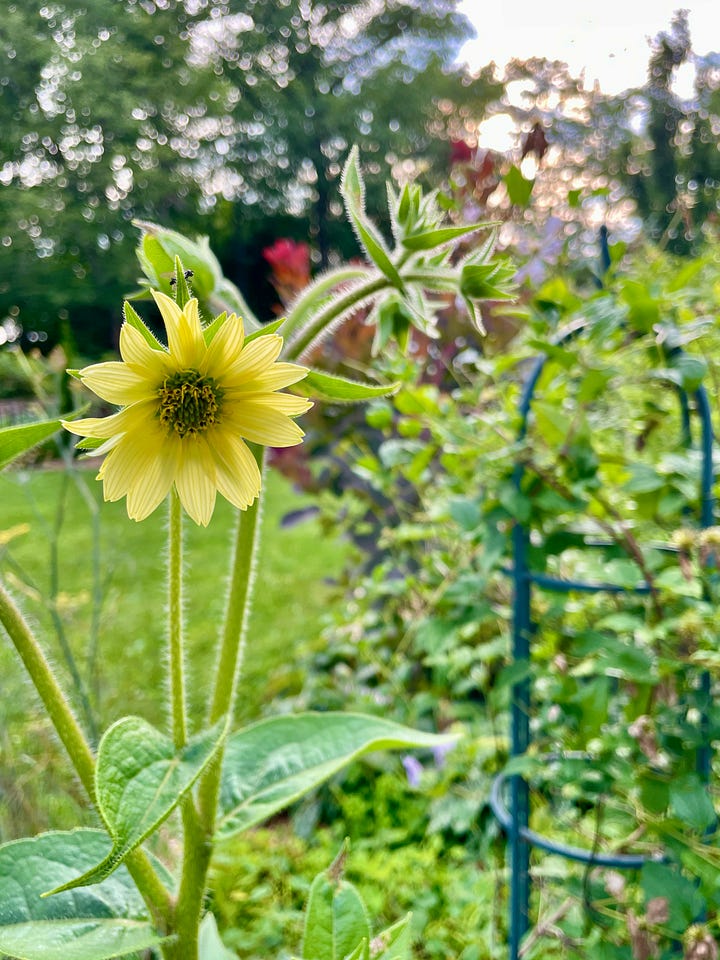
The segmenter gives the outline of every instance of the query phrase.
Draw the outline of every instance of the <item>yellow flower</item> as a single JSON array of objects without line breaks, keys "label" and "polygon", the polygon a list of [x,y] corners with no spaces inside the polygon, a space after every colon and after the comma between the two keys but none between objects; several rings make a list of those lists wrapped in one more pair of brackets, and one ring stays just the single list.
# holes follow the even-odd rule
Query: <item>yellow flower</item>
[{"label": "yellow flower", "polygon": [[152,291],[167,329],[168,349],[150,342],[140,330],[126,321],[120,331],[121,360],[91,365],[78,372],[83,382],[101,398],[123,408],[112,416],[64,422],[65,428],[75,434],[105,441],[95,452],[106,455],[99,472],[105,499],[115,501],[127,496],[128,516],[139,521],[152,514],[174,485],[185,510],[197,524],[207,525],[213,512],[217,491],[239,509],[246,509],[260,493],[261,477],[255,458],[244,441],[277,447],[297,445],[305,434],[291,418],[304,413],[312,404],[303,398],[276,392],[306,377],[306,368],[277,360],[284,341],[275,334],[260,335],[245,343],[242,321],[232,313],[217,328],[202,328],[196,299],[191,299],[182,310],[169,296]]}]

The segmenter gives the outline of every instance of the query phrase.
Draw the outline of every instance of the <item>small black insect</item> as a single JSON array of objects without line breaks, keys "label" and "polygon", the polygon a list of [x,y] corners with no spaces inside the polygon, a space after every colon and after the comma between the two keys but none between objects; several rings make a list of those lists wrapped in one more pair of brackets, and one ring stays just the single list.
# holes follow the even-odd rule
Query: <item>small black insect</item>
[{"label": "small black insect", "polygon": [[[184,271],[184,276],[185,280],[189,280],[193,278],[194,274],[192,270],[189,269]],[[174,277],[169,280],[170,286],[176,285],[177,281],[175,277]]]}]

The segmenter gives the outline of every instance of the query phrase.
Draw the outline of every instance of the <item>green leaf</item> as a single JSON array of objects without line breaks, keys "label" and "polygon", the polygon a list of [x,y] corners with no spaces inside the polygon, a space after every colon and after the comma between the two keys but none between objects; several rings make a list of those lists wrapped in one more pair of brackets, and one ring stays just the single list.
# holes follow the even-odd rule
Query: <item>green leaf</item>
[{"label": "green leaf", "polygon": [[359,402],[393,395],[399,388],[400,384],[368,384],[314,370],[310,370],[308,374],[304,379],[294,386],[294,391],[309,397],[314,397],[318,396],[326,400],[345,402]]},{"label": "green leaf", "polygon": [[96,774],[96,793],[98,807],[113,841],[112,848],[103,860],[76,878],[50,892],[54,893],[100,882],[114,871],[125,858],[162,824],[212,760],[226,733],[226,724],[223,720],[176,752],[173,741],[141,718],[127,717],[118,721],[107,730],[99,745]]},{"label": "green leaf", "polygon": [[686,825],[695,830],[702,831],[714,824],[717,819],[713,804],[708,793],[707,785],[703,784],[697,775],[691,774],[678,779],[670,784],[670,805],[673,811]]},{"label": "green leaf", "polygon": [[402,243],[407,249],[415,251],[426,251],[452,242],[479,230],[491,226],[492,224],[483,222],[469,225],[442,227],[411,235],[403,238]]},{"label": "green leaf", "polygon": [[0,470],[38,444],[55,434],[62,426],[60,419],[49,420],[1,428],[0,433]]},{"label": "green leaf", "polygon": [[277,320],[265,324],[259,329],[253,332],[244,339],[244,345],[259,337],[276,333],[283,325],[287,321],[284,317]]},{"label": "green leaf", "polygon": [[525,178],[518,167],[513,165],[503,179],[505,183],[510,200],[513,205],[524,207],[528,205],[534,185],[534,181]]},{"label": "green leaf", "polygon": [[199,939],[199,956],[204,960],[237,960],[237,955],[225,947],[220,936],[215,918],[212,913],[207,913],[200,926]]},{"label": "green leaf", "polygon": [[359,165],[358,149],[355,145],[350,153],[341,178],[341,194],[345,203],[347,214],[368,257],[387,278],[400,290],[404,290],[404,285],[398,270],[392,262],[384,241],[378,230],[367,217],[365,211],[365,189]]},{"label": "green leaf", "polygon": [[112,877],[81,895],[67,892],[49,899],[42,898],[42,891],[52,884],[61,886],[73,875],[105,857],[110,841],[104,831],[84,829],[75,831],[46,833],[35,838],[16,841],[0,846],[0,953],[24,960],[107,960],[146,950],[162,942],[163,938],[152,929],[144,903],[125,867],[116,871]]},{"label": "green leaf", "polygon": [[398,921],[374,938],[374,943],[381,944],[380,952],[374,954],[374,960],[412,960],[411,947],[410,924],[412,914],[408,913],[405,917]]},{"label": "green leaf", "polygon": [[261,721],[232,735],[226,745],[222,778],[218,832],[220,838],[229,837],[267,819],[323,782],[352,761],[371,751],[389,749],[431,748],[454,741],[453,736],[428,734],[376,717],[350,713],[328,712],[276,717]]},{"label": "green leaf", "polygon": [[303,960],[340,960],[350,957],[360,960],[368,960],[371,929],[365,906],[356,888],[341,877],[346,851],[345,846],[337,859],[327,870],[317,876],[311,886],[306,910],[302,952]]},{"label": "green leaf", "polygon": [[162,351],[164,347],[146,325],[129,302],[125,301],[123,305],[123,313],[125,321],[140,332],[150,346],[154,349]]}]

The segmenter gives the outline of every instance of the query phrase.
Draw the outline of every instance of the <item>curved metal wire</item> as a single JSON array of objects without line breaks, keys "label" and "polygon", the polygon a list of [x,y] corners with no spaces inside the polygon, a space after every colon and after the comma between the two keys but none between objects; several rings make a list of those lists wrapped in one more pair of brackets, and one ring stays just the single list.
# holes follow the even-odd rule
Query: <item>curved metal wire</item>
[{"label": "curved metal wire", "polygon": [[[509,948],[510,960],[518,960],[521,941],[529,926],[530,874],[530,847],[537,847],[575,861],[624,869],[638,869],[650,858],[640,855],[611,855],[592,853],[570,845],[552,841],[529,828],[529,791],[527,782],[518,773],[507,777],[501,774],[493,783],[489,806],[508,836],[510,851],[510,925]],[[646,581],[629,588],[607,583],[596,583],[558,578],[529,570],[528,556],[530,535],[528,527],[516,521],[512,536],[512,568],[509,572],[514,582],[513,621],[513,658],[515,662],[529,662],[532,637],[536,628],[531,615],[531,592],[533,584],[543,589],[566,593],[577,591],[640,594],[651,593],[651,587]],[[702,458],[699,524],[703,528],[713,525],[715,508],[713,492],[714,474],[712,453],[714,441],[709,400],[702,384],[694,393],[695,411],[700,422],[700,446]],[[530,744],[531,680],[528,674],[512,687],[511,722],[511,756],[524,756]],[[542,353],[532,364],[517,407],[520,417],[518,440],[525,439],[534,393],[549,357]],[[679,387],[683,439],[688,445],[692,442],[689,399],[686,392]],[[710,774],[711,748],[708,743],[698,751],[697,769],[707,782]],[[553,346],[561,346],[583,332],[588,324],[583,321],[566,328],[554,342]],[[512,476],[514,486],[519,492],[525,470],[523,463],[517,461]],[[707,703],[710,696],[710,675],[706,673],[701,676],[701,692]],[[509,778],[510,808],[504,804],[503,791]],[[707,717],[702,715],[701,728],[707,729]],[[679,347],[672,353],[683,353]]]}]

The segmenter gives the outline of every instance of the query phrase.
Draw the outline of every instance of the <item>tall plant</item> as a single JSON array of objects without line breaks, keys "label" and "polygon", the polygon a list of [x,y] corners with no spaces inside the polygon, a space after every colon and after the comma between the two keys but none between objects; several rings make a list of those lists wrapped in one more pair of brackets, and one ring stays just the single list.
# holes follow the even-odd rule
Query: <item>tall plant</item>
[{"label": "tall plant", "polygon": [[[145,233],[140,257],[166,330],[167,344],[158,340],[128,303],[120,339],[121,360],[96,364],[74,372],[89,389],[120,411],[108,416],[62,421],[66,429],[83,437],[80,446],[104,457],[99,473],[106,500],[126,499],[128,517],[141,521],[166,501],[168,513],[167,670],[169,730],[160,731],[138,716],[123,717],[106,731],[95,754],[38,640],[7,588],[0,583],[0,621],[21,658],[90,802],[96,807],[103,828],[48,833],[0,846],[0,952],[30,960],[107,960],[154,948],[167,960],[228,957],[206,903],[208,869],[215,844],[272,816],[361,754],[382,748],[437,747],[448,738],[413,730],[376,717],[331,712],[271,718],[232,733],[232,717],[246,645],[258,641],[247,627],[261,526],[264,448],[300,444],[303,434],[295,420],[312,405],[306,396],[356,402],[392,392],[393,385],[361,383],[311,370],[297,362],[321,338],[361,306],[372,306],[384,343],[391,335],[407,343],[408,323],[432,332],[433,306],[428,290],[462,294],[473,316],[477,299],[509,295],[510,268],[492,259],[493,237],[453,265],[449,256],[456,241],[484,225],[443,227],[433,199],[411,185],[389,196],[395,243],[392,249],[368,217],[357,153],[352,151],[343,175],[345,207],[370,264],[338,268],[320,277],[292,306],[287,319],[261,327],[255,318],[224,311],[203,324],[201,306],[213,297],[232,297],[207,246],[153,226]],[[193,733],[187,708],[184,625],[183,528],[186,514],[201,526],[210,523],[218,491],[238,509],[226,605],[202,729]],[[338,864],[312,888],[302,956],[368,958],[370,930]],[[184,852],[176,877],[143,846],[175,810],[180,814]],[[58,420],[0,433],[0,465],[58,428]],[[408,953],[399,927],[386,932],[379,955],[388,958]],[[197,279],[196,297],[187,282],[192,271]]]}]

